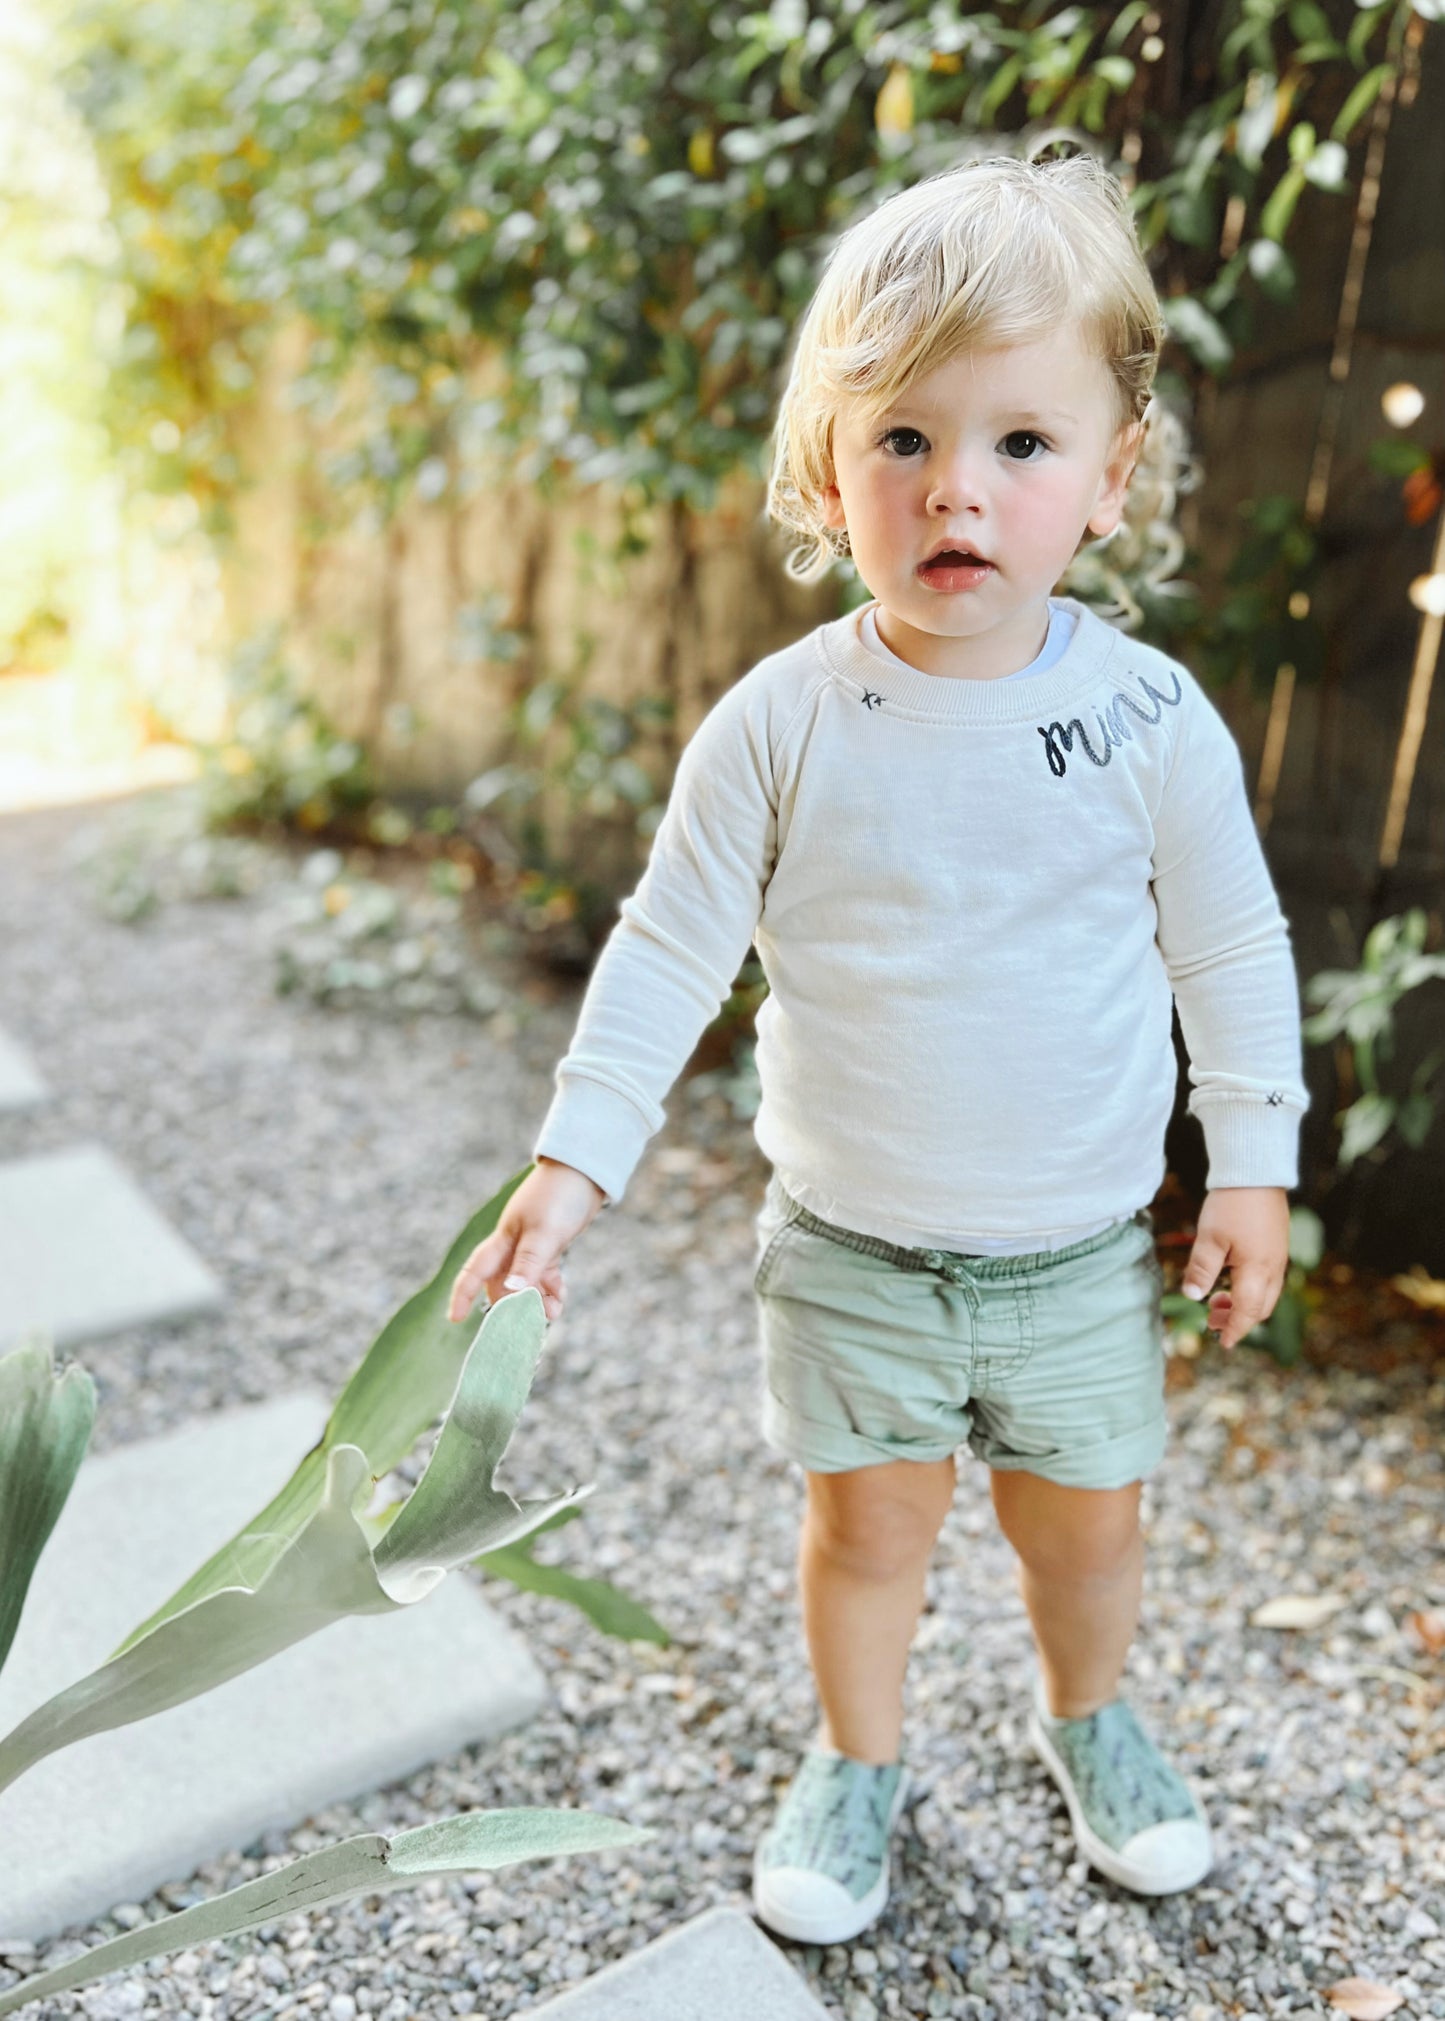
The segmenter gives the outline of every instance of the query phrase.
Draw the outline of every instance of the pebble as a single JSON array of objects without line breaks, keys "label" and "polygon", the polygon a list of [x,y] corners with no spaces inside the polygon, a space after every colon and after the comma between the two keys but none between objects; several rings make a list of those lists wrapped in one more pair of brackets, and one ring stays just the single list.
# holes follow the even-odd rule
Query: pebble
[{"label": "pebble", "polygon": [[[1442,1684],[1403,1624],[1445,1600],[1437,1552],[1445,1446],[1445,1383],[1409,1361],[1381,1375],[1279,1369],[1256,1354],[1204,1352],[1170,1396],[1171,1450],[1144,1493],[1150,1549],[1143,1622],[1128,1668],[1131,1700],[1205,1795],[1221,1863],[1189,1897],[1139,1901],[1095,1877],[1073,1848],[1063,1804],[1026,1749],[1031,1639],[981,1470],[967,1459],[934,1556],[906,1693],[905,1747],[928,1794],[897,1830],[889,1907],[854,1947],[787,1946],[787,1961],[842,2021],[1184,2021],[1297,2013],[1350,1971],[1421,1992],[1408,2011],[1441,2014],[1445,1855],[1431,1742],[1441,1717]],[[567,1295],[504,1472],[519,1497],[594,1478],[598,1491],[539,1554],[579,1574],[612,1578],[667,1624],[669,1648],[608,1639],[567,1606],[490,1578],[485,1591],[547,1672],[552,1698],[530,1725],[208,1862],[203,1875],[37,1947],[0,1945],[0,1988],[137,1922],[252,1879],[306,1848],[477,1808],[572,1805],[653,1824],[658,1837],[634,1851],[523,1864],[293,1916],[220,1945],[149,1965],[46,2004],[46,2021],[194,2014],[198,2021],[508,2021],[715,1905],[749,1911],[750,1853],[817,1720],[793,1578],[803,1481],[759,1439],[751,1225],[768,1175],[744,1118],[705,1077],[679,1086],[622,1203],[585,1230],[565,1259]],[[548,990],[494,938],[478,940],[502,992],[529,1013],[513,1027],[424,1014],[394,1021],[273,994],[270,884],[293,870],[248,856],[242,896],[170,898],[134,926],[100,914],[66,847],[120,813],[92,808],[10,816],[0,823],[0,1026],[30,1047],[55,1093],[49,1106],[0,1120],[0,1157],[99,1138],[227,1282],[227,1311],[177,1331],[134,1329],[78,1350],[101,1392],[94,1451],[152,1435],[207,1412],[305,1384],[335,1392],[394,1305],[431,1273],[465,1216],[526,1162],[580,1003],[579,986]],[[1318,1632],[1255,1630],[1250,1612],[1290,1592],[1340,1592],[1349,1607]],[[1246,1431],[1256,1459],[1237,1474],[1230,1439]]]}]

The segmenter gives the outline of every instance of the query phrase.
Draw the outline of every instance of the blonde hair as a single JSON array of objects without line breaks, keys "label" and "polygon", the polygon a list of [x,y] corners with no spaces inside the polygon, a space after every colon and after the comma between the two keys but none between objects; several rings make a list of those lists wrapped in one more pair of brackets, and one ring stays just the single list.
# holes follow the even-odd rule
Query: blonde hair
[{"label": "blonde hair", "polygon": [[1151,392],[1166,328],[1123,187],[1104,164],[1086,151],[1043,160],[1044,138],[1024,157],[996,154],[977,157],[899,192],[848,227],[834,243],[799,327],[775,425],[765,512],[805,538],[786,558],[785,573],[800,583],[816,582],[849,549],[847,531],[829,528],[823,520],[823,490],[834,481],[832,434],[837,413],[847,402],[865,423],[880,418],[908,386],[969,349],[1035,341],[1074,321],[1110,371],[1118,430],[1144,423],[1122,520],[1115,536],[1082,539],[1063,581],[1088,599],[1111,598],[1129,628],[1144,615],[1129,585],[1143,578],[1165,593],[1185,548],[1172,519],[1177,493],[1197,482],[1182,421]]}]

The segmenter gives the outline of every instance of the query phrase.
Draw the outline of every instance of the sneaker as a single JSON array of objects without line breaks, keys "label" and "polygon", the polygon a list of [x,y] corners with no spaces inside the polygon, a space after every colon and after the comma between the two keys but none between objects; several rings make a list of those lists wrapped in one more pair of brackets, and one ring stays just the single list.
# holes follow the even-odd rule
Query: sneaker
[{"label": "sneaker", "polygon": [[1214,1860],[1208,1823],[1200,1801],[1149,1739],[1129,1707],[1117,1698],[1083,1719],[1055,1719],[1048,1711],[1040,1680],[1036,1682],[1029,1738],[1066,1800],[1077,1846],[1098,1871],[1136,1893],[1153,1896],[1176,1892],[1193,1886],[1209,1872]]},{"label": "sneaker", "polygon": [[889,1893],[889,1835],[906,1799],[907,1773],[902,1764],[868,1765],[824,1747],[808,1748],[798,1772],[758,1846],[754,1861],[753,1898],[758,1917],[777,1933],[806,1943],[840,1943],[859,1933],[881,1913]]}]

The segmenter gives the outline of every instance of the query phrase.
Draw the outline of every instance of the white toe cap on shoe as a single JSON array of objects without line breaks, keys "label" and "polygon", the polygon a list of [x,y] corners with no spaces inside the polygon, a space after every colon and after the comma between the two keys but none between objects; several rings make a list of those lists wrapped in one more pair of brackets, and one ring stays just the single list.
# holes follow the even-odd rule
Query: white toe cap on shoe
[{"label": "white toe cap on shoe", "polygon": [[1213,1865],[1213,1851],[1209,1827],[1197,1818],[1182,1818],[1155,1824],[1129,1838],[1116,1856],[1128,1873],[1127,1880],[1122,1871],[1117,1877],[1140,1893],[1161,1894],[1187,1889],[1203,1879]]},{"label": "white toe cap on shoe", "polygon": [[761,1918],[780,1933],[802,1941],[827,1944],[841,1942],[865,1927],[878,1913],[886,1894],[886,1881],[862,1899],[853,1897],[840,1883],[823,1874],[801,1868],[775,1867],[763,1870],[754,1880],[754,1901]]}]

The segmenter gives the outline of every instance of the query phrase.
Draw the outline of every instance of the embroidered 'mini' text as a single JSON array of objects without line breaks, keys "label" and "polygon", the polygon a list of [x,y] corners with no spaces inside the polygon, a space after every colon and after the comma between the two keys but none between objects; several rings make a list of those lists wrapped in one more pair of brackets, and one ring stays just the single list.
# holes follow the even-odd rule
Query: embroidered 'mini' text
[{"label": "embroidered 'mini' text", "polygon": [[1063,777],[1066,771],[1065,752],[1072,752],[1076,735],[1086,757],[1096,766],[1104,768],[1111,760],[1113,747],[1133,739],[1134,731],[1121,712],[1126,708],[1146,724],[1155,725],[1161,720],[1163,704],[1176,706],[1182,698],[1182,684],[1177,673],[1171,670],[1172,694],[1164,693],[1141,675],[1138,684],[1153,704],[1152,711],[1127,692],[1117,691],[1105,709],[1094,710],[1099,727],[1099,747],[1097,751],[1078,716],[1067,725],[1055,721],[1046,727],[1038,726],[1051,772],[1057,777]]}]

